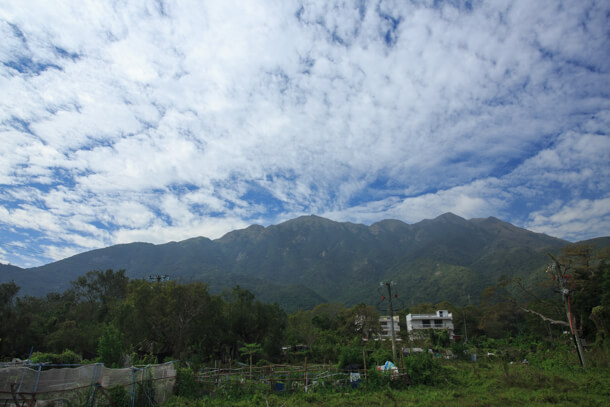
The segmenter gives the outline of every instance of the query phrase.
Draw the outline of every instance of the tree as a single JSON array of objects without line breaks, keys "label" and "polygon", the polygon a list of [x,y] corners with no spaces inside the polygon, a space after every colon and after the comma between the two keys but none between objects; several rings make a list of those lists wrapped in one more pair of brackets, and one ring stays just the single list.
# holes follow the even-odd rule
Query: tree
[{"label": "tree", "polygon": [[524,320],[524,315],[523,311],[516,303],[507,288],[513,281],[505,278],[501,278],[496,286],[489,287],[485,289],[482,295],[482,302],[483,312],[478,327],[488,336],[496,339],[507,336],[514,335],[521,333],[521,326]]},{"label": "tree", "polygon": [[601,283],[600,285],[602,294],[598,306],[593,307],[590,318],[595,323],[597,331],[596,342],[601,346],[609,350],[610,350],[610,262],[604,261],[599,267],[598,273],[601,275]]},{"label": "tree", "polygon": [[239,351],[244,355],[248,356],[249,358],[250,378],[252,378],[252,361],[253,355],[261,353],[262,349],[261,345],[257,343],[251,343],[247,344],[243,345],[245,346],[239,348]]},{"label": "tree", "polygon": [[315,342],[319,335],[319,329],[315,327],[312,321],[311,311],[300,310],[288,316],[288,320],[286,332],[286,340],[289,345],[305,345],[310,346]]},{"label": "tree", "polygon": [[129,283],[127,302],[117,309],[117,322],[131,343],[154,353],[170,353],[181,360],[194,350],[207,356],[213,351],[221,335],[222,303],[218,297],[214,297],[209,294],[207,285],[199,282],[187,284],[179,284],[173,281],[165,283],[154,283],[142,280],[134,280]]},{"label": "tree", "polygon": [[257,323],[264,332],[263,337],[263,349],[265,356],[268,360],[277,361],[282,357],[282,349],[285,329],[287,324],[287,317],[285,312],[281,309],[277,303],[271,304],[265,304],[257,301]]},{"label": "tree", "polygon": [[454,322],[454,333],[463,337],[465,343],[471,339],[483,333],[478,327],[482,314],[482,308],[470,304],[460,308],[456,308],[453,312]]},{"label": "tree", "polygon": [[109,367],[116,368],[122,367],[123,363],[124,350],[125,348],[123,341],[123,336],[117,328],[110,324],[104,326],[101,337],[98,342],[97,351],[98,349],[99,360]]},{"label": "tree", "polygon": [[256,343],[263,344],[263,349],[267,358],[274,359],[279,357],[287,318],[285,312],[276,304],[264,304],[259,301],[255,301],[254,295],[249,291],[237,286],[226,297],[227,301],[225,305],[224,318],[227,324],[223,342],[228,351],[229,356],[234,357],[240,343]]},{"label": "tree", "polygon": [[16,340],[18,327],[17,322],[17,316],[15,303],[16,301],[16,296],[20,288],[12,281],[12,282],[0,284],[0,341],[0,355],[12,354],[17,346]]},{"label": "tree", "polygon": [[100,322],[107,320],[113,306],[126,298],[127,290],[128,278],[125,274],[125,270],[120,270],[115,272],[111,269],[104,271],[94,270],[87,273],[83,276],[78,277],[75,281],[72,281],[72,288],[77,300],[82,303],[89,303],[95,318]]},{"label": "tree", "polygon": [[350,309],[345,311],[344,326],[340,329],[346,336],[353,337],[364,338],[369,339],[381,332],[381,326],[379,322],[379,315],[374,306],[364,304],[363,302]]},{"label": "tree", "polygon": [[[549,253],[551,262],[546,271],[554,289],[554,301],[540,299],[519,281],[515,281],[521,290],[537,301],[521,309],[540,318],[546,324],[562,325],[570,329],[579,358],[581,366],[585,367],[584,353],[581,343],[581,337],[594,337],[596,329],[604,331],[604,308],[598,308],[603,301],[605,276],[604,272],[609,256],[609,249],[596,250],[592,245],[568,245],[562,249],[557,258]],[[534,304],[538,306],[544,305],[553,306],[545,310],[533,309]],[[559,298],[558,292],[562,301],[563,308],[556,302]],[[549,329],[549,335],[553,332]]]},{"label": "tree", "polygon": [[591,245],[568,245],[560,252],[556,264],[564,270],[565,280],[564,285],[569,290],[571,311],[574,316],[577,331],[582,338],[594,339],[596,328],[595,324],[590,317],[592,310],[602,302],[604,275],[604,268],[609,256],[608,250],[597,250]]}]

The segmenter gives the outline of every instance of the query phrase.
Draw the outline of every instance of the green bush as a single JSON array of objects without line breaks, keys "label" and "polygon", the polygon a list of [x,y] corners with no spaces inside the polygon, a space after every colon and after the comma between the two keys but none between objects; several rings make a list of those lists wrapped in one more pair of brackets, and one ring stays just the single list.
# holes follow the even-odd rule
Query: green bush
[{"label": "green bush", "polygon": [[260,359],[255,365],[256,367],[260,367],[269,366],[273,364],[269,361],[264,359]]},{"label": "green bush", "polygon": [[99,361],[105,364],[105,366],[113,368],[118,368],[123,366],[123,358],[124,352],[123,337],[120,331],[112,325],[106,325],[103,330],[103,332],[98,342],[98,349]]},{"label": "green bush", "polygon": [[374,366],[367,370],[367,379],[366,384],[367,388],[372,389],[376,389],[383,388],[389,386],[390,380],[390,375],[384,372],[378,371],[376,367]]},{"label": "green bush", "polygon": [[30,360],[31,363],[39,363],[62,364],[77,364],[81,363],[81,356],[70,350],[65,350],[60,354],[35,352],[31,355]]},{"label": "green bush", "polygon": [[155,400],[155,392],[152,374],[150,369],[146,369],[145,373],[146,377],[137,388],[135,402],[135,407],[149,407],[153,404],[152,401]]},{"label": "green bush", "polygon": [[194,372],[189,368],[178,368],[176,375],[176,383],[174,389],[175,395],[185,398],[193,399],[200,396],[200,386],[196,381]]},{"label": "green bush", "polygon": [[173,396],[163,405],[166,407],[197,407],[201,406],[205,404],[198,400],[190,399],[179,396]]},{"label": "green bush", "polygon": [[368,361],[375,364],[379,365],[383,364],[387,361],[391,361],[392,359],[392,354],[391,350],[384,348],[377,348],[367,359],[367,364],[368,366]]},{"label": "green bush", "polygon": [[109,388],[108,393],[112,401],[112,405],[115,407],[126,407],[130,406],[131,402],[129,393],[127,389],[123,386],[117,386],[119,385]]},{"label": "green bush", "polygon": [[349,346],[344,346],[341,350],[338,361],[337,367],[341,369],[348,365],[353,364],[358,364],[362,365],[363,361],[362,354],[362,349],[360,348]]},{"label": "green bush", "polygon": [[456,342],[458,341],[451,343],[451,352],[452,352],[454,356],[461,360],[470,360],[470,355],[468,351],[468,346],[462,342]]},{"label": "green bush", "polygon": [[443,373],[443,369],[438,359],[427,353],[415,353],[403,359],[404,366],[410,378],[410,384],[415,385],[433,385],[442,380]]},{"label": "green bush", "polygon": [[149,354],[139,355],[133,351],[130,358],[131,360],[131,364],[134,366],[149,365],[158,364],[158,360],[156,356],[152,354]]},{"label": "green bush", "polygon": [[396,389],[405,388],[408,384],[404,377],[394,375],[389,371],[381,371],[377,370],[377,367],[371,367],[367,372],[367,379],[364,385],[366,389],[371,390],[375,390],[392,388]]}]

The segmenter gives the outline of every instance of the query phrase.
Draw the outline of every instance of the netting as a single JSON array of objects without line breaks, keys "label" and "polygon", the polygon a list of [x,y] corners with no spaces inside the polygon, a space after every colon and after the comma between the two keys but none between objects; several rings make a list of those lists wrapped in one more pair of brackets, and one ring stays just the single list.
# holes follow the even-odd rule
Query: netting
[{"label": "netting", "polygon": [[[61,400],[63,404],[69,405],[74,404],[91,406],[109,404],[116,404],[116,400],[111,399],[119,394],[123,397],[123,404],[134,405],[140,398],[144,405],[151,405],[162,404],[172,393],[176,375],[174,363],[118,369],[106,368],[101,364],[56,368],[46,365],[11,367],[0,368],[0,398],[5,406],[12,405],[32,405],[38,400]],[[117,392],[117,388],[123,389]]]},{"label": "netting", "polygon": [[[243,388],[247,390],[255,388],[262,389],[267,388],[273,391],[308,391],[323,388],[358,387],[360,383],[367,380],[367,371],[362,369],[339,369],[330,365],[298,366],[274,365],[270,366],[248,368],[216,369],[207,368],[197,374],[196,380],[201,383],[206,391],[213,393],[222,388]],[[408,382],[407,370],[395,368],[388,372],[392,379],[406,383]]]}]

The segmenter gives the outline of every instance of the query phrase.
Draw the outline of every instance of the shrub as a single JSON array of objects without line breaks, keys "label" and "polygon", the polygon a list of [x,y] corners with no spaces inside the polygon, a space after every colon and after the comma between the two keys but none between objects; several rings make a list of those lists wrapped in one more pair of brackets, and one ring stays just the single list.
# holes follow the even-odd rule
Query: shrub
[{"label": "shrub", "polygon": [[374,390],[393,388],[396,389],[405,388],[408,383],[405,381],[405,377],[396,376],[391,373],[391,371],[380,371],[375,367],[371,367],[367,372],[367,380],[365,385],[367,389]]},{"label": "shrub", "polygon": [[40,363],[63,364],[79,364],[81,361],[81,356],[70,350],[65,350],[60,354],[35,352],[31,355],[30,360],[33,363]]},{"label": "shrub", "polygon": [[108,394],[112,401],[112,405],[116,407],[126,407],[130,406],[131,402],[129,393],[127,389],[123,386],[115,386],[108,389]]},{"label": "shrub", "polygon": [[123,356],[124,352],[123,339],[121,332],[112,325],[106,325],[103,330],[103,332],[98,342],[98,347],[99,361],[104,363],[108,367],[117,368],[123,366]]},{"label": "shrub", "polygon": [[174,393],[178,396],[186,398],[196,398],[200,396],[200,386],[196,381],[194,372],[189,368],[178,368],[176,374],[176,383],[174,389]]},{"label": "shrub", "polygon": [[149,365],[158,364],[158,360],[156,356],[152,354],[137,355],[134,351],[131,355],[130,360],[131,358],[131,363],[133,366],[140,365]]},{"label": "shrub", "polygon": [[374,351],[367,359],[376,364],[380,365],[384,363],[389,360],[392,360],[392,353],[390,350],[383,348],[379,348]]},{"label": "shrub", "polygon": [[357,364],[362,365],[363,361],[362,356],[362,350],[359,348],[348,346],[346,346],[341,349],[341,351],[339,355],[337,367],[339,368],[343,368],[348,365]]},{"label": "shrub", "polygon": [[416,353],[409,356],[403,360],[404,366],[410,378],[410,383],[414,385],[422,384],[423,385],[432,385],[437,383],[442,379],[443,369],[438,359],[433,358],[433,356],[427,353]]},{"label": "shrub", "polygon": [[468,350],[468,346],[462,342],[456,342],[458,341],[451,343],[451,351],[458,359],[463,360],[470,360],[470,356]]},{"label": "shrub", "polygon": [[269,366],[273,364],[269,361],[264,359],[260,359],[255,365],[256,367],[260,367]]}]

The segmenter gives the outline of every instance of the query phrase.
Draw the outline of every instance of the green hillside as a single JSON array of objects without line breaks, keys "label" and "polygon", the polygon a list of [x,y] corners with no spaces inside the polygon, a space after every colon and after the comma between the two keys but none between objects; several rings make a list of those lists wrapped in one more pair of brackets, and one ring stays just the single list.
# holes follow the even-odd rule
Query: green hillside
[{"label": "green hillside", "polygon": [[[242,230],[232,231],[216,241],[201,237],[158,245],[146,243],[123,244],[87,252],[37,268],[25,269],[1,267],[0,282],[14,280],[21,288],[21,294],[39,296],[52,291],[59,292],[66,289],[71,281],[91,270],[124,269],[130,278],[146,278],[150,275],[165,274],[178,281],[205,281],[215,293],[236,285],[251,289],[261,300],[276,302],[288,310],[311,307],[320,302],[341,302],[351,306],[361,302],[376,304],[379,298],[377,288],[382,280],[392,279],[398,283],[397,289],[406,305],[447,300],[456,304],[479,301],[482,290],[496,283],[501,276],[537,279],[548,262],[547,252],[556,253],[569,242],[519,228],[495,218],[466,220],[448,212],[436,218],[409,225],[396,220],[385,220],[369,226],[337,222],[315,216],[306,216],[268,227],[254,225]],[[603,246],[610,238],[594,240]]]}]

